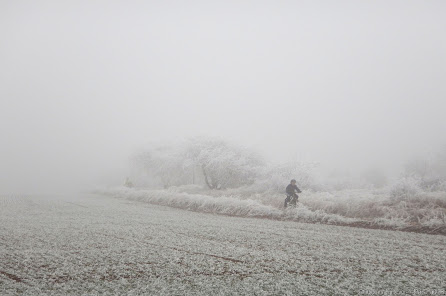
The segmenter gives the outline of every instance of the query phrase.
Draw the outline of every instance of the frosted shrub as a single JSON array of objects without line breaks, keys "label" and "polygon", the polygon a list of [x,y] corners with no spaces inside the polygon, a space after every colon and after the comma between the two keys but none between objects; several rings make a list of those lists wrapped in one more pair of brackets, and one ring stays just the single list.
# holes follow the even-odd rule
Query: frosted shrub
[{"label": "frosted shrub", "polygon": [[397,183],[393,185],[390,191],[391,198],[395,200],[405,200],[413,198],[417,196],[421,191],[420,184],[419,186],[419,181],[413,178],[402,178],[404,179],[400,179]]},{"label": "frosted shrub", "polygon": [[348,190],[333,192],[324,192],[304,191],[300,196],[297,208],[284,209],[283,204],[285,196],[283,193],[267,192],[257,192],[253,189],[254,185],[234,189],[214,190],[198,185],[185,185],[162,190],[152,190],[124,187],[105,189],[97,189],[97,193],[143,202],[194,211],[243,217],[257,217],[281,220],[361,226],[386,227],[401,229],[408,227],[423,227],[424,231],[446,234],[446,192],[422,192],[413,180],[400,180],[392,189],[395,196],[391,201],[389,191],[385,191],[375,194],[367,190]]},{"label": "frosted shrub", "polygon": [[263,175],[261,179],[257,180],[256,186],[264,191],[284,192],[286,187],[291,179],[296,179],[298,187],[303,190],[308,189],[316,189],[316,185],[312,173],[317,164],[313,163],[293,162],[286,162],[288,163],[275,164],[271,165],[264,170],[262,174]]},{"label": "frosted shrub", "polygon": [[421,181],[420,185],[423,189],[423,190],[432,192],[439,191],[446,191],[446,181],[441,179],[438,177],[431,177]]},{"label": "frosted shrub", "polygon": [[439,184],[438,189],[440,191],[445,191],[446,193],[446,180],[444,180]]}]

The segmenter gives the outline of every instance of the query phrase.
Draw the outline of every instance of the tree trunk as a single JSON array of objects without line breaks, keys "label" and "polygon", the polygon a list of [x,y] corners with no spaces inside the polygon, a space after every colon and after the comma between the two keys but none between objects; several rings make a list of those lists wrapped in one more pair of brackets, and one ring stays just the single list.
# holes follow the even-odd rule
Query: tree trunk
[{"label": "tree trunk", "polygon": [[204,167],[204,165],[202,165],[202,169],[205,181],[207,185],[210,189],[214,189],[212,185],[209,183],[208,178],[206,171]]}]

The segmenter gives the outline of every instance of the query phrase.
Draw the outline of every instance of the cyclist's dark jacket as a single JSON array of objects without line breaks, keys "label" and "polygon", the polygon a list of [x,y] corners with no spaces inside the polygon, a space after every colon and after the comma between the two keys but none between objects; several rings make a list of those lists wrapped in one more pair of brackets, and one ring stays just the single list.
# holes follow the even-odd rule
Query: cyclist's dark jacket
[{"label": "cyclist's dark jacket", "polygon": [[287,195],[294,195],[296,190],[299,193],[302,191],[295,185],[290,184],[286,187],[286,191]]}]

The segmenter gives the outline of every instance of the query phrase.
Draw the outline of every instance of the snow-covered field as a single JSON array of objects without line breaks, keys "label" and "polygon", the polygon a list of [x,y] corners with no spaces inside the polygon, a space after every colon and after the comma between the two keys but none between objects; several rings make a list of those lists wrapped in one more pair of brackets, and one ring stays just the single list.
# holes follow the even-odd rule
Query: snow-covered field
[{"label": "snow-covered field", "polygon": [[255,218],[233,217],[188,211],[129,200],[93,195],[47,197],[31,196],[0,196],[0,295],[237,295],[444,295],[446,291],[446,236],[303,223]]}]

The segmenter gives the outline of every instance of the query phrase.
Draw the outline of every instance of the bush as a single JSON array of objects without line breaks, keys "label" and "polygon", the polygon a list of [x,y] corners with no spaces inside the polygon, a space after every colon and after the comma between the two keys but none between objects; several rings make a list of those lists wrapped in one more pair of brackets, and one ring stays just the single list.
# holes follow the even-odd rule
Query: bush
[{"label": "bush", "polygon": [[415,197],[422,191],[420,185],[420,181],[414,178],[405,178],[401,179],[395,184],[391,187],[390,194],[391,198],[395,200],[405,200],[410,199]]},{"label": "bush", "polygon": [[432,192],[439,191],[446,191],[446,181],[441,179],[437,177],[433,177],[431,178],[425,179],[420,182],[420,186],[423,190]]},{"label": "bush", "polygon": [[294,161],[290,162],[278,164],[273,164],[267,167],[262,174],[261,178],[256,181],[255,186],[262,191],[284,193],[286,187],[289,183],[291,179],[296,179],[298,187],[302,190],[306,190],[311,189],[317,191],[319,188],[314,180],[312,173],[313,169],[317,167],[317,163],[306,163]]}]

